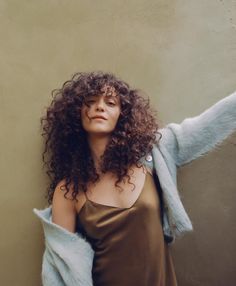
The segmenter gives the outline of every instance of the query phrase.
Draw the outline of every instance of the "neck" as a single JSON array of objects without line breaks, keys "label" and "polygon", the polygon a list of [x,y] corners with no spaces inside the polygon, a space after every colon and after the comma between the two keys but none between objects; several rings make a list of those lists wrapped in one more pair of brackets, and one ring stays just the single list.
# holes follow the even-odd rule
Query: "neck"
[{"label": "neck", "polygon": [[109,140],[109,136],[105,135],[100,135],[88,134],[87,140],[91,151],[91,155],[93,159],[95,166],[96,170],[100,173],[100,169],[101,157],[104,153]]}]

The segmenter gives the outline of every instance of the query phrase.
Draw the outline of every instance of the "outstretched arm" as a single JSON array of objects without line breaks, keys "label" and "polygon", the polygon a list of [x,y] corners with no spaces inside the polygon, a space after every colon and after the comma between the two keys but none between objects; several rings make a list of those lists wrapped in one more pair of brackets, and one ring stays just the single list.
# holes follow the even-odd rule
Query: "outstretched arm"
[{"label": "outstretched arm", "polygon": [[172,123],[161,129],[160,132],[163,136],[159,143],[171,154],[177,166],[180,166],[190,162],[193,160],[206,153],[218,145],[232,133],[236,130],[236,90],[235,92],[222,99],[196,117],[188,118],[184,119],[180,124]]}]

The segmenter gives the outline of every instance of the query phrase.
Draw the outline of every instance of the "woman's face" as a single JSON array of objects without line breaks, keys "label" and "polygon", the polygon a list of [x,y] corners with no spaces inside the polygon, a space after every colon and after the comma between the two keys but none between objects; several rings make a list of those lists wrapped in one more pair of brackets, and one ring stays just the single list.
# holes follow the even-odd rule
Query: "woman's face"
[{"label": "woman's face", "polygon": [[82,125],[86,132],[90,134],[105,135],[105,134],[109,135],[115,128],[117,122],[121,111],[119,96],[115,92],[114,88],[106,86],[101,90],[104,91],[100,94],[86,97],[81,110],[81,115]]}]

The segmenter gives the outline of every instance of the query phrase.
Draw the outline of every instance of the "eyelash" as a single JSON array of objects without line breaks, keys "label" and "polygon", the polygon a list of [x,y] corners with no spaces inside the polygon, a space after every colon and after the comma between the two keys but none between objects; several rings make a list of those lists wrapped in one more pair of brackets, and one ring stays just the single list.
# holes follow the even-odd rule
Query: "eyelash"
[{"label": "eyelash", "polygon": [[110,103],[108,104],[115,105],[115,103],[113,102],[107,102]]},{"label": "eyelash", "polygon": [[[88,104],[92,104],[96,101],[94,100],[87,100],[86,103]],[[113,102],[106,102],[109,104],[113,106],[117,105]]]}]

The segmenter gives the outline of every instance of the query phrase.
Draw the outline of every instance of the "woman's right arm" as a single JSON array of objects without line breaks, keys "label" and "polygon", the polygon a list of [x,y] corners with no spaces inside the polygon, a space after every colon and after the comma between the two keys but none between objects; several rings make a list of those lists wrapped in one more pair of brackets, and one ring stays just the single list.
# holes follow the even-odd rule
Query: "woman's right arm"
[{"label": "woman's right arm", "polygon": [[64,196],[65,192],[65,187],[61,188],[64,185],[65,181],[63,180],[59,182],[55,189],[53,196],[52,207],[52,222],[66,229],[71,232],[75,233],[76,229],[76,213],[75,200],[72,200],[72,187],[66,195],[66,199]]},{"label": "woman's right arm", "polygon": [[91,286],[93,285],[92,278],[92,269],[94,252],[89,242],[83,237],[75,231],[76,219],[77,214],[76,209],[78,210],[78,205],[76,201],[70,199],[72,193],[71,189],[64,198],[65,191],[61,187],[65,184],[62,182],[55,188],[52,205],[44,210],[38,210],[34,209],[34,211],[41,220],[43,224],[45,239],[45,250],[42,265],[42,278],[43,286],[50,286],[54,285],[61,286],[69,286],[76,285]]}]

